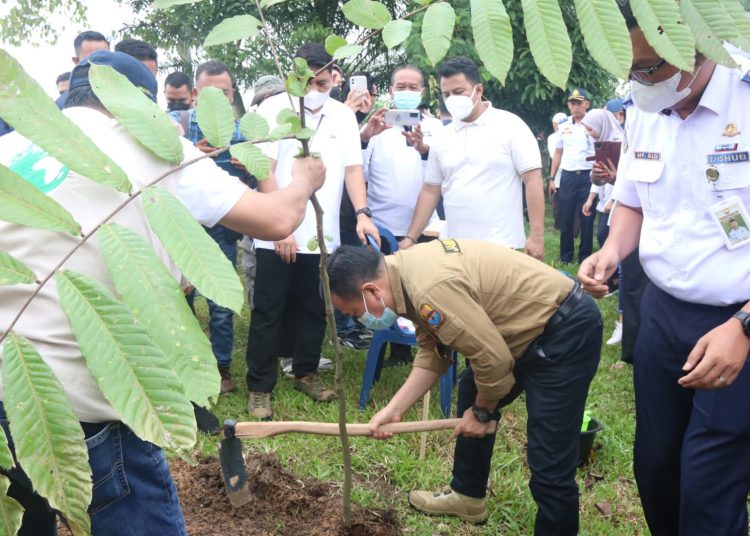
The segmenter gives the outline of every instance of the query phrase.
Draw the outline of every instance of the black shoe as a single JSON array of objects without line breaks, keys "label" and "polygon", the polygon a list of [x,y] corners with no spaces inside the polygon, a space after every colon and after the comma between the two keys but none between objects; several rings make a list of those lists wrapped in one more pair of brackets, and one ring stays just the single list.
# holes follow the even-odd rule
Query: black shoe
[{"label": "black shoe", "polygon": [[358,350],[363,350],[369,348],[370,342],[366,340],[363,340],[351,334],[346,337],[339,338],[339,342],[342,346],[353,349]]}]

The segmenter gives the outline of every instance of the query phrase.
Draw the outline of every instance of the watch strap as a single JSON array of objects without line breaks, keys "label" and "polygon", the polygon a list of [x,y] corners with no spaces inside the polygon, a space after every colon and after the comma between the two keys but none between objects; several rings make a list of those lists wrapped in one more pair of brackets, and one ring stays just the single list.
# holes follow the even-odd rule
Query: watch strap
[{"label": "watch strap", "polygon": [[743,328],[744,334],[750,339],[750,313],[741,310],[734,314],[733,317],[738,319],[741,323]]}]

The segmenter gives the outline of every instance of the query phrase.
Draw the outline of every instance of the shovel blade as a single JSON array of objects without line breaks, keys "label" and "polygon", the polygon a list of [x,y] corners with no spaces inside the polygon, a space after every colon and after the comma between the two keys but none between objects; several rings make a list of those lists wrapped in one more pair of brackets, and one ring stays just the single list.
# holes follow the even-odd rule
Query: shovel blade
[{"label": "shovel blade", "polygon": [[229,500],[233,507],[238,508],[250,502],[251,496],[249,485],[246,474],[241,441],[235,437],[224,438],[220,441],[219,452],[220,464],[224,481],[228,494]]}]

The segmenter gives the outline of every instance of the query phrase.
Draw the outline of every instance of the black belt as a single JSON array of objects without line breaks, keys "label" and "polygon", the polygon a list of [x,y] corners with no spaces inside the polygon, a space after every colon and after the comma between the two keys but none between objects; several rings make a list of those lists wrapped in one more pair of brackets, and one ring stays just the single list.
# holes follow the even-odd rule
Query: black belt
[{"label": "black belt", "polygon": [[545,330],[553,328],[567,319],[570,314],[583,298],[585,294],[583,289],[578,281],[574,281],[574,286],[570,292],[550,319],[547,324]]}]

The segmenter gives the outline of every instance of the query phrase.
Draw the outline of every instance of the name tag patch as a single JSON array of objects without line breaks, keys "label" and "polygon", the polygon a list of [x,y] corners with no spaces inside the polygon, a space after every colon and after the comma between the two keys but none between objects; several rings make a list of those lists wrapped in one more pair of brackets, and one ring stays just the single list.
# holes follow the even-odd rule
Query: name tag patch
[{"label": "name tag patch", "polygon": [[721,152],[729,152],[736,151],[738,147],[738,144],[718,144],[720,145],[716,145],[714,151],[718,153]]},{"label": "name tag patch", "polygon": [[750,152],[745,151],[743,152],[734,152],[722,154],[715,154],[707,155],[708,164],[728,164],[735,163],[746,162],[750,161]]},{"label": "name tag patch", "polygon": [[657,152],[634,151],[634,159],[649,160],[660,160],[661,154]]},{"label": "name tag patch", "polygon": [[445,239],[440,241],[445,252],[448,253],[460,253],[461,251],[460,247],[456,240],[452,239]]}]

